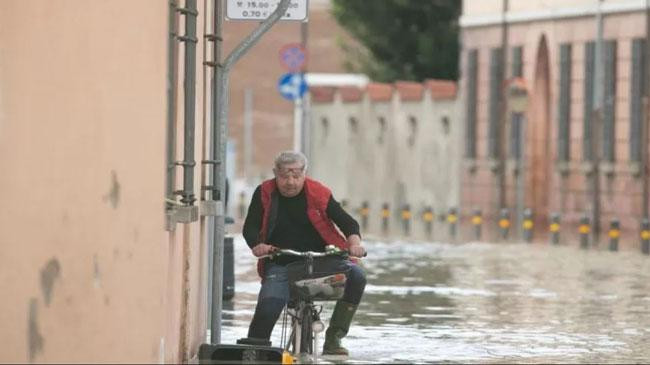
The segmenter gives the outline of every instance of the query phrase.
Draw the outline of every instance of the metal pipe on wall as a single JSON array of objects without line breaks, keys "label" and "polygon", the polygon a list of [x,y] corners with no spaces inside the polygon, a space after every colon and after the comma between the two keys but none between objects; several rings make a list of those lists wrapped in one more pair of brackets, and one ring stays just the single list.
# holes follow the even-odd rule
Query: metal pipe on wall
[{"label": "metal pipe on wall", "polygon": [[166,174],[165,187],[166,209],[168,212],[171,208],[171,201],[175,201],[174,191],[175,171],[175,155],[176,151],[175,147],[176,135],[175,121],[176,111],[176,93],[177,53],[178,49],[176,39],[178,27],[177,16],[177,5],[176,0],[169,0],[169,31],[167,49],[167,116],[166,139]]},{"label": "metal pipe on wall", "polygon": [[643,218],[648,218],[648,204],[650,204],[648,194],[648,172],[648,125],[650,122],[650,0],[646,0],[645,5],[645,66],[644,64],[645,72],[645,83],[644,87],[645,99],[645,117],[641,123],[641,182],[642,190],[641,195],[643,200],[642,209],[643,210],[642,215]]},{"label": "metal pipe on wall", "polygon": [[184,69],[184,154],[183,161],[179,163],[183,166],[183,189],[181,193],[181,202],[186,205],[192,205],[195,200],[193,185],[193,176],[195,163],[194,159],[195,137],[195,113],[196,57],[196,46],[197,40],[196,36],[197,20],[198,13],[196,0],[186,0],[185,8],[177,9],[186,16],[185,21],[185,35],[178,38],[183,41],[185,45],[184,60],[185,64]]}]

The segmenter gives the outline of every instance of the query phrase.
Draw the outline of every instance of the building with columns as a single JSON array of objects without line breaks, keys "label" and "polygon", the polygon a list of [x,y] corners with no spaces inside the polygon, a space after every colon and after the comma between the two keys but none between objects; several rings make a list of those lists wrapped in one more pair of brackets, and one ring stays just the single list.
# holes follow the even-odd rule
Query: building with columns
[{"label": "building with columns", "polygon": [[[526,207],[534,213],[535,233],[542,237],[547,230],[550,214],[560,213],[565,239],[576,240],[579,220],[584,216],[600,226],[601,245],[606,238],[607,229],[613,219],[620,220],[622,238],[630,244],[638,245],[639,224],[649,201],[644,188],[643,158],[647,153],[647,133],[643,133],[644,123],[643,105],[646,75],[646,2],[629,0],[581,1],[465,1],[460,21],[462,50],[460,65],[459,100],[463,123],[463,165],[461,172],[460,206],[466,212],[478,207],[482,210],[487,224],[493,224],[503,207],[518,226],[522,222],[517,218]],[[514,99],[524,91],[527,97],[524,103]],[[592,234],[598,228],[592,224]]]}]

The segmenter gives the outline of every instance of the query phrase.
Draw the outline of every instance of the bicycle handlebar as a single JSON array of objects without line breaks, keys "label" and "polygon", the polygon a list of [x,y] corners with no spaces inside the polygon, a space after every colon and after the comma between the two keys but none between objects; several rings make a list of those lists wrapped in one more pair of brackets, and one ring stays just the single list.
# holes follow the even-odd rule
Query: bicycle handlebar
[{"label": "bicycle handlebar", "polygon": [[[349,253],[336,247],[332,248],[329,244],[326,248],[326,251],[322,252],[310,251],[305,251],[303,252],[290,249],[279,249],[275,251],[270,254],[259,257],[261,258],[265,258],[269,257],[272,258],[285,255],[290,256],[313,258],[318,257],[333,256],[337,255],[345,257],[354,257],[349,255]],[[368,254],[365,252],[364,257]]]}]

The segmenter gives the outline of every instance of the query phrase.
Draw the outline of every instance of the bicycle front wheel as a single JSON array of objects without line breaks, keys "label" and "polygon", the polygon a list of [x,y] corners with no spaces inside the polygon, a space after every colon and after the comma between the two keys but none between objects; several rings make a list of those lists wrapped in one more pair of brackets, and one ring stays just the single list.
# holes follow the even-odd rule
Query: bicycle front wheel
[{"label": "bicycle front wheel", "polygon": [[306,306],[303,310],[301,332],[301,352],[305,353],[312,354],[315,349],[313,347],[313,332],[312,328],[313,320],[313,312],[311,306]]}]

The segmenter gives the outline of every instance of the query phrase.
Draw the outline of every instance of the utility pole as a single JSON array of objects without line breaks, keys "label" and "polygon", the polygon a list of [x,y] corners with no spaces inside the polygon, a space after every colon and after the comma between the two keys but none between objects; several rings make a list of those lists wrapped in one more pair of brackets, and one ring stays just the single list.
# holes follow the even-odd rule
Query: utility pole
[{"label": "utility pole", "polygon": [[505,76],[507,72],[508,48],[508,26],[506,17],[508,10],[508,0],[503,0],[502,17],[501,48],[501,63],[502,75],[500,89],[500,116],[498,126],[498,141],[497,146],[498,152],[499,168],[497,177],[498,181],[498,190],[499,194],[498,198],[499,210],[506,208],[506,168],[505,164],[506,160],[506,135],[507,113],[507,89],[504,84]]},{"label": "utility pole", "polygon": [[251,168],[252,168],[253,148],[253,98],[253,88],[247,87],[244,91],[244,129],[243,138],[244,160],[244,178],[248,181],[251,177],[252,173]]},{"label": "utility pole", "polygon": [[[301,99],[301,111],[300,109],[301,117],[301,137],[300,150],[307,155],[308,149],[309,130],[308,126],[309,122],[308,115],[309,106],[308,102],[309,100],[306,93]],[[303,78],[305,78],[308,71],[308,65],[307,63],[309,59],[308,54],[308,39],[309,23],[305,21],[300,23],[301,39],[301,45],[305,53],[306,60],[301,71]]]},{"label": "utility pole", "polygon": [[[223,271],[225,227],[226,150],[228,131],[229,91],[230,73],[235,65],[286,12],[290,4],[290,0],[280,0],[276,9],[233,49],[230,54],[221,61],[221,55],[214,54],[213,64],[217,66],[215,75],[214,86],[211,128],[213,133],[211,150],[213,159],[209,162],[213,167],[213,173],[210,177],[209,185],[213,192],[211,201],[205,202],[205,209],[213,219],[208,221],[209,232],[208,241],[212,242],[213,250],[212,275],[211,327],[211,344],[219,344],[221,340],[221,328]],[[221,41],[221,32],[223,12],[219,15],[219,10],[223,9],[223,1],[215,0],[215,39]]]},{"label": "utility pole", "polygon": [[597,41],[595,47],[595,78],[593,99],[592,126],[592,158],[593,168],[591,174],[592,206],[592,215],[591,219],[593,236],[593,244],[598,244],[600,233],[600,164],[602,149],[603,110],[605,93],[603,89],[604,85],[604,58],[603,35],[603,25],[602,4],[603,0],[598,0],[597,21]]}]

